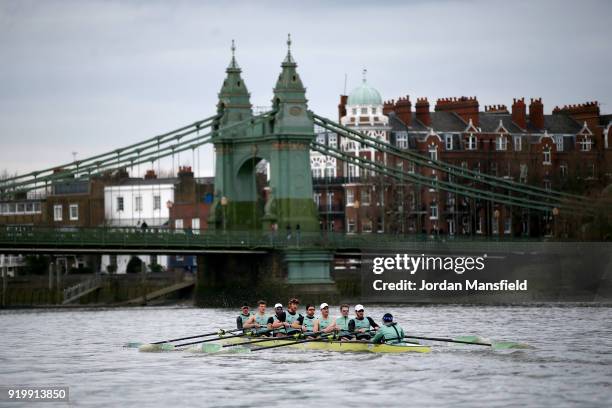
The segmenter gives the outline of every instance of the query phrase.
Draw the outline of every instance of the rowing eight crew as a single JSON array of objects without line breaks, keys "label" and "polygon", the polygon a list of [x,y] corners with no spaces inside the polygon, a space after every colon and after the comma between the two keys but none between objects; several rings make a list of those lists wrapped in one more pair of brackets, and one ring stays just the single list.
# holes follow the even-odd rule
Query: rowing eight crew
[{"label": "rowing eight crew", "polygon": [[[302,334],[307,338],[315,338],[320,335],[332,336],[343,341],[352,340],[370,341],[376,343],[398,344],[404,341],[404,331],[397,323],[393,322],[393,316],[387,312],[383,317],[384,326],[380,326],[370,317],[365,315],[364,307],[359,304],[355,306],[355,318],[349,318],[349,304],[340,305],[340,316],[334,320],[329,313],[329,306],[326,302],[320,305],[320,316],[315,318],[315,306],[310,304],[306,305],[306,317],[297,312],[299,304],[298,299],[293,298],[289,300],[286,312],[280,303],[275,304],[275,312],[274,316],[268,316],[266,312],[267,303],[263,300],[258,301],[258,309],[257,313],[251,313],[247,304],[242,305],[241,314],[236,318],[237,329],[251,329],[258,335],[281,337]],[[372,336],[373,331],[377,334]]]}]

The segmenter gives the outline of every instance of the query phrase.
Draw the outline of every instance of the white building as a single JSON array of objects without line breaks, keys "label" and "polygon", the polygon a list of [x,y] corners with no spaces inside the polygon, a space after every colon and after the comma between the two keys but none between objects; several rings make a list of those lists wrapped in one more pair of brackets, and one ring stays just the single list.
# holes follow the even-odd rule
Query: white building
[{"label": "white building", "polygon": [[[174,203],[175,186],[179,179],[172,178],[168,179],[126,179],[119,184],[106,186],[104,190],[105,224],[110,227],[124,227],[141,228],[145,222],[148,230],[156,228],[168,228],[169,218],[169,207]],[[107,271],[108,265],[117,264],[116,274],[125,273],[129,262],[132,256],[126,255],[113,256],[109,255],[103,255],[101,261],[102,271]],[[164,268],[168,266],[168,256],[149,256],[139,255],[138,258],[150,268],[150,264],[158,264]]]},{"label": "white building", "polygon": [[4,276],[5,271],[7,277],[14,277],[17,269],[25,265],[24,259],[22,255],[8,255],[0,254],[0,276]]}]

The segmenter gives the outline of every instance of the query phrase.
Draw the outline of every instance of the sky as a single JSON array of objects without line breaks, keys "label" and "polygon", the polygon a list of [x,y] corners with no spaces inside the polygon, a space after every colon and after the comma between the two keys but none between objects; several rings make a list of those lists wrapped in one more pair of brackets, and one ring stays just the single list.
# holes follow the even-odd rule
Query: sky
[{"label": "sky", "polygon": [[[270,106],[272,90],[286,51],[287,32],[292,34],[292,51],[309,98],[309,109],[336,120],[339,95],[344,92],[346,75],[348,92],[358,85],[365,67],[369,84],[378,89],[384,100],[410,95],[413,104],[417,97],[428,97],[432,107],[438,97],[477,96],[482,110],[486,104],[511,104],[514,97],[542,97],[547,114],[557,105],[598,100],[603,113],[612,113],[612,82],[609,74],[612,63],[612,1],[488,1],[484,0],[394,1],[210,1],[0,1],[0,170],[22,173],[48,167],[98,154],[160,134],[214,114],[218,94],[230,57],[231,39],[236,39],[236,55],[254,106]],[[197,176],[213,175],[211,147],[198,151]],[[185,155],[179,163],[191,166],[192,155]]]}]

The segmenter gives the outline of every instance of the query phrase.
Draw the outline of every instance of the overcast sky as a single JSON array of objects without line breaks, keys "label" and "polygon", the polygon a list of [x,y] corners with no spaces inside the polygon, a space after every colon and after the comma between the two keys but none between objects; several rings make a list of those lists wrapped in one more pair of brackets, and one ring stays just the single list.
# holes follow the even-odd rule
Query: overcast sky
[{"label": "overcast sky", "polygon": [[[291,31],[293,43],[292,49],[313,111],[336,119],[338,100],[348,74],[348,92],[360,82],[362,68],[368,68],[368,82],[379,90],[385,100],[408,94],[412,100],[426,95],[432,103],[437,97],[477,96],[481,105],[503,103],[510,106],[514,97],[542,97],[546,113],[556,105],[598,100],[604,113],[612,113],[612,89],[609,72],[612,65],[612,2],[606,1],[336,1],[305,2],[227,1],[0,1],[0,169],[23,172],[71,161],[73,150],[79,159],[135,142],[212,115],[230,55],[231,38],[237,41],[236,55],[254,105],[269,106],[274,84],[286,51],[286,35]],[[200,175],[212,174],[212,156],[209,150],[201,153]],[[190,164],[192,157],[182,158],[183,164]]]}]

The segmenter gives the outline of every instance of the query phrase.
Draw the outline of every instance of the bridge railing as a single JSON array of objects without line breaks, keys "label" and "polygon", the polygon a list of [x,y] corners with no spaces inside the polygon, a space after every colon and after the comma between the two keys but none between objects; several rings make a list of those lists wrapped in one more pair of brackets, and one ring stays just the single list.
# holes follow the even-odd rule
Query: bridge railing
[{"label": "bridge railing", "polygon": [[480,242],[517,241],[524,242],[530,240],[523,238],[519,239],[507,237],[469,236],[461,236],[449,237],[445,235],[436,236],[421,234],[389,234],[373,233],[351,234],[324,231],[315,233],[293,231],[289,233],[278,232],[240,231],[174,230],[163,228],[151,228],[147,229],[116,227],[82,228],[22,227],[6,227],[0,227],[0,245],[9,248],[63,248],[67,247],[94,248],[174,249],[178,250],[189,249],[224,248],[268,249],[289,247],[343,249],[360,248],[389,248],[403,244],[422,242],[467,242],[471,243]]}]

